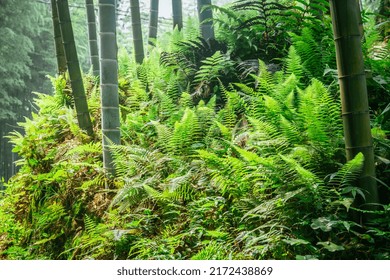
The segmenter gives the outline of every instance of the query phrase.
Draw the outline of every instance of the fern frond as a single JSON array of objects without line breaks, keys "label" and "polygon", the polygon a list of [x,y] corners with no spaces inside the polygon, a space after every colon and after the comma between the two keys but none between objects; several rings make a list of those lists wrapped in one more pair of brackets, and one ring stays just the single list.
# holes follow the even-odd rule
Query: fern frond
[{"label": "fern frond", "polygon": [[[327,134],[328,119],[323,120],[321,117],[322,115],[320,102],[322,102],[322,95],[327,91],[320,83],[313,79],[313,83],[303,91],[300,95],[300,105],[299,112],[302,117],[304,121],[304,125],[307,134],[308,140],[315,144],[320,146],[329,143],[329,136],[331,136]],[[328,118],[327,116],[324,117]]]},{"label": "fern frond", "polygon": [[164,120],[168,119],[173,116],[174,116],[178,109],[177,109],[176,105],[169,95],[166,94],[160,91],[157,91],[158,97],[160,102],[159,103],[159,112],[160,120],[164,121]]},{"label": "fern frond", "polygon": [[105,187],[107,183],[107,179],[105,175],[104,177],[104,174],[99,174],[92,179],[90,180],[84,181],[80,187],[80,189],[86,191],[89,189],[93,187],[98,187],[98,189],[101,189]]},{"label": "fern frond", "polygon": [[172,138],[173,134],[173,130],[166,126],[157,122],[152,122],[156,129],[158,137],[158,144],[162,147],[164,151],[170,151],[170,144],[169,146],[170,141]]},{"label": "fern frond", "polygon": [[279,156],[283,159],[282,160],[286,162],[292,170],[296,170],[295,171],[299,177],[298,181],[294,182],[299,184],[301,180],[307,187],[314,188],[321,184],[321,180],[311,171],[304,167],[294,159],[290,157],[286,156],[284,156],[280,154]]},{"label": "fern frond", "polygon": [[191,95],[187,92],[183,92],[181,95],[179,102],[179,105],[183,108],[192,108],[194,106],[193,101]]},{"label": "fern frond", "polygon": [[207,107],[209,106],[204,105],[203,101],[200,101],[196,109],[196,116],[197,116],[202,135],[206,135],[209,129],[213,123],[213,121],[215,118],[215,110],[212,108]]},{"label": "fern frond", "polygon": [[281,151],[287,149],[290,145],[288,140],[281,132],[278,127],[268,122],[252,118],[248,118],[249,122],[254,127],[250,134],[249,143],[258,149],[264,152],[270,152]]},{"label": "fern frond", "polygon": [[183,117],[180,121],[175,123],[174,130],[171,138],[169,142],[169,147],[171,152],[178,154],[185,152],[185,151],[190,153],[191,146],[198,144],[201,139],[201,130],[198,119],[194,111],[188,108],[187,108],[184,113]]},{"label": "fern frond", "polygon": [[97,226],[95,222],[90,216],[86,214],[84,217],[84,224],[85,230],[88,234],[92,235],[96,234],[96,230]]},{"label": "fern frond", "polygon": [[334,174],[332,174],[330,180],[329,179],[329,184],[335,186],[339,188],[343,188],[353,186],[357,179],[361,173],[363,167],[364,161],[364,156],[362,153],[358,153],[353,159],[349,161],[341,167],[341,169]]},{"label": "fern frond", "polygon": [[79,156],[91,154],[100,154],[102,150],[102,146],[101,142],[90,142],[90,143],[79,145],[67,151],[66,156],[79,155]]},{"label": "fern frond", "polygon": [[290,46],[290,47],[287,58],[286,57],[285,68],[285,72],[288,77],[292,74],[294,74],[295,75],[298,81],[302,78],[304,73],[301,59],[296,50],[294,46]]},{"label": "fern frond", "polygon": [[255,75],[251,74],[249,75],[255,79],[255,88],[261,93],[265,95],[272,95],[274,91],[275,87],[275,82],[271,74],[268,70],[266,65],[263,61],[259,60],[259,66],[258,75]]},{"label": "fern frond", "polygon": [[288,120],[283,116],[281,116],[280,121],[280,125],[282,132],[283,130],[283,135],[287,138],[289,143],[293,144],[297,144],[302,142],[302,135],[300,131],[298,126],[295,123],[291,122]]},{"label": "fern frond", "polygon": [[216,51],[212,56],[207,58],[201,62],[202,64],[199,69],[196,73],[195,75],[194,82],[198,84],[204,81],[211,81],[219,77],[221,71],[225,69],[226,65],[224,56],[222,55],[220,51]]}]

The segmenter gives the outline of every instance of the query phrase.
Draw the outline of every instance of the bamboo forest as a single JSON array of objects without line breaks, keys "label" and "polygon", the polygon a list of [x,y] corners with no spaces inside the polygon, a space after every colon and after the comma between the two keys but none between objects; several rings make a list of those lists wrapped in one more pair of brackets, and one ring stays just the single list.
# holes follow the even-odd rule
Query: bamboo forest
[{"label": "bamboo forest", "polygon": [[390,0],[59,0],[0,0],[0,260],[357,260],[389,260],[390,254]]}]

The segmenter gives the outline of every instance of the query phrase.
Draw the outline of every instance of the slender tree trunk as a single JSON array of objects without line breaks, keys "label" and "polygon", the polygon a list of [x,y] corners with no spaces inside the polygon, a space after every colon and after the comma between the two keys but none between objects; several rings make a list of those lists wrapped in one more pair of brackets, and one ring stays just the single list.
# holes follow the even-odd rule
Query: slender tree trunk
[{"label": "slender tree trunk", "polygon": [[6,169],[6,153],[8,152],[5,147],[6,140],[5,135],[5,129],[6,121],[2,119],[1,118],[0,127],[0,155],[2,155],[0,158],[0,190],[3,190],[4,188],[3,184],[1,179],[4,178],[5,181],[7,181],[5,167]]},{"label": "slender tree trunk", "polygon": [[66,0],[57,0],[57,6],[63,43],[68,70],[71,83],[72,91],[74,98],[78,121],[80,128],[86,131],[90,136],[93,135],[93,130],[91,121],[86,97],[79,63],[74,38],[70,15],[68,1]]},{"label": "slender tree trunk", "polygon": [[199,20],[200,23],[201,33],[204,40],[208,41],[215,38],[213,25],[212,20],[213,18],[212,9],[210,8],[203,9],[205,8],[202,8],[208,5],[211,5],[211,0],[197,0],[197,4]]},{"label": "slender tree trunk", "polygon": [[108,146],[115,144],[120,144],[120,123],[119,106],[118,83],[118,73],[116,27],[116,5],[115,0],[99,0],[100,47],[100,84],[102,108],[103,157],[103,162],[106,173],[110,177],[115,175],[115,171],[113,161],[113,156]]},{"label": "slender tree trunk", "polygon": [[150,12],[149,31],[149,44],[153,46],[155,45],[154,41],[157,37],[158,20],[159,0],[151,0],[150,3]]},{"label": "slender tree trunk", "polygon": [[87,17],[88,29],[89,45],[90,53],[90,57],[93,73],[94,76],[98,76],[100,74],[99,63],[98,43],[97,39],[96,24],[96,20],[93,0],[85,0],[86,5]]},{"label": "slender tree trunk", "polygon": [[177,25],[178,30],[181,30],[183,27],[182,7],[182,0],[172,0],[172,5],[173,23],[173,28],[176,28]]},{"label": "slender tree trunk", "polygon": [[[336,55],[341,97],[346,152],[347,160],[352,160],[359,152],[363,153],[365,159],[362,173],[358,183],[361,188],[365,191],[365,197],[366,209],[373,209],[373,204],[378,203],[378,195],[375,177],[375,171],[374,156],[371,132],[368,100],[363,57],[361,45],[361,34],[359,29],[360,15],[359,3],[355,0],[330,0],[331,12],[336,49]],[[363,205],[356,205],[362,208]]]},{"label": "slender tree trunk", "polygon": [[66,58],[62,41],[60,25],[59,20],[57,7],[56,0],[51,0],[52,18],[54,34],[55,47],[57,63],[57,69],[58,75],[60,75],[66,72],[67,68]]},{"label": "slender tree trunk", "polygon": [[132,23],[133,38],[135,57],[136,63],[140,64],[142,63],[144,58],[144,54],[143,41],[141,24],[140,11],[139,0],[130,0],[130,4]]}]

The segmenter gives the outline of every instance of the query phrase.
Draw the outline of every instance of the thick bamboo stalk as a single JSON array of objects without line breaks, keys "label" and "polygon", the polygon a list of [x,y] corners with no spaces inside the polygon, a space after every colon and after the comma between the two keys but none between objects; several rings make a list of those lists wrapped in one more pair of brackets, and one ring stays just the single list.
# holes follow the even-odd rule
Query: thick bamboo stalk
[{"label": "thick bamboo stalk", "polygon": [[98,76],[100,74],[99,61],[98,44],[96,26],[96,20],[93,0],[85,0],[86,5],[87,19],[88,29],[89,45],[90,53],[90,57],[93,73],[94,76]]},{"label": "thick bamboo stalk", "polygon": [[211,8],[205,8],[204,10],[204,6],[211,5],[211,0],[197,0],[197,4],[199,20],[201,29],[201,33],[204,40],[208,41],[215,38],[213,25],[212,21],[213,17],[212,10]]},{"label": "thick bamboo stalk", "polygon": [[148,33],[149,43],[150,45],[154,46],[154,41],[157,37],[158,23],[158,16],[159,4],[159,0],[151,0],[150,5],[150,9],[149,28],[149,35]]},{"label": "thick bamboo stalk", "polygon": [[67,68],[67,66],[65,54],[63,45],[62,40],[60,25],[58,15],[56,0],[51,0],[52,17],[53,27],[54,34],[55,48],[57,63],[57,69],[58,75],[60,75],[66,72]]},{"label": "thick bamboo stalk", "polygon": [[117,54],[116,31],[116,5],[115,0],[99,0],[98,5],[99,3],[100,44],[100,81],[102,121],[103,145],[103,162],[105,171],[108,176],[115,176],[115,171],[113,161],[113,156],[109,148],[110,145],[115,144],[120,144],[120,123],[119,106],[118,83],[118,69]]},{"label": "thick bamboo stalk", "polygon": [[69,73],[71,84],[77,115],[78,122],[81,129],[85,130],[90,136],[93,135],[93,130],[91,121],[86,97],[80,68],[77,53],[73,32],[70,15],[68,1],[66,0],[57,0],[57,6],[60,25],[61,32],[67,65]]},{"label": "thick bamboo stalk", "polygon": [[[365,192],[365,201],[359,204],[366,204],[363,208],[374,209],[373,204],[378,203],[378,195],[375,177],[375,171],[374,156],[370,122],[368,99],[363,57],[361,45],[361,31],[359,27],[360,18],[361,18],[359,6],[357,0],[330,0],[335,46],[341,98],[345,141],[345,145],[347,160],[352,160],[359,152],[363,153],[365,159],[362,173],[360,178],[358,184]],[[356,205],[360,208],[364,205]]]},{"label": "thick bamboo stalk", "polygon": [[172,0],[172,5],[173,23],[173,28],[178,28],[178,30],[181,30],[183,27],[182,7],[182,0]]},{"label": "thick bamboo stalk", "polygon": [[142,63],[144,58],[144,54],[143,41],[141,24],[140,11],[139,0],[130,0],[130,5],[132,22],[133,40],[135,56],[136,63],[140,64]]}]

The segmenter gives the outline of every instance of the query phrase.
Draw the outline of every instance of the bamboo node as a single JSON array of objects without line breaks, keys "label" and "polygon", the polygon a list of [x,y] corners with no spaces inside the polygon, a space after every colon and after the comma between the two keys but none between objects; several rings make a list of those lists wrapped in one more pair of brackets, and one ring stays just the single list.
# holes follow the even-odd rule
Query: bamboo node
[{"label": "bamboo node", "polygon": [[343,111],[342,116],[355,115],[360,115],[369,114],[369,110],[364,110],[362,111],[344,112]]},{"label": "bamboo node", "polygon": [[345,149],[349,150],[360,149],[358,150],[363,149],[372,149],[373,147],[373,145],[368,145],[364,146],[360,146],[348,147],[346,145]]}]

